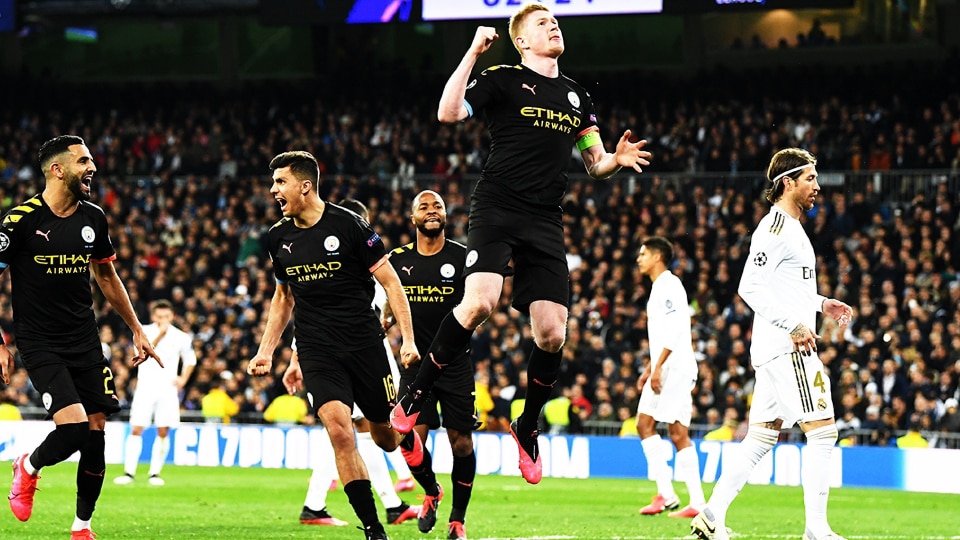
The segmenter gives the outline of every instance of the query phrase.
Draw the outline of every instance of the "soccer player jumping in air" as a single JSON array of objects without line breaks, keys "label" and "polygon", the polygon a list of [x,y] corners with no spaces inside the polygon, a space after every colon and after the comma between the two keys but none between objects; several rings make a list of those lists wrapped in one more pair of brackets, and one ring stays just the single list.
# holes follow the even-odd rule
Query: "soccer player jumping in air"
[{"label": "soccer player jumping in air", "polygon": [[499,299],[511,258],[514,263],[514,307],[529,316],[535,342],[528,364],[529,387],[522,415],[510,425],[519,447],[520,472],[529,483],[538,483],[543,473],[537,440],[539,415],[557,380],[565,338],[569,299],[569,281],[560,204],[567,185],[567,170],[573,145],[580,150],[587,172],[595,179],[607,179],[625,166],[642,173],[641,166],[649,165],[650,152],[644,150],[647,141],[632,142],[629,129],[620,137],[614,154],[604,150],[591,97],[584,88],[561,73],[557,61],[564,50],[563,37],[554,14],[541,4],[531,3],[521,8],[509,20],[509,35],[522,60],[519,65],[491,67],[471,79],[475,63],[499,36],[494,28],[478,27],[472,44],[446,84],[439,105],[438,120],[450,124],[484,112],[490,127],[491,150],[470,203],[464,300],[444,318],[428,353],[424,355],[418,376],[391,414],[391,422],[403,433],[412,429],[434,382],[458,358],[476,328],[491,314]]}]

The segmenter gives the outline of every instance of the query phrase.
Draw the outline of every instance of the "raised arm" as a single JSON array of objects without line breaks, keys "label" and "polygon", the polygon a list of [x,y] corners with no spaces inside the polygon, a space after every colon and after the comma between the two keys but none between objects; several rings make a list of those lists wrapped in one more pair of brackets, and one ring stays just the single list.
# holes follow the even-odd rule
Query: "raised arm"
[{"label": "raised arm", "polygon": [[440,101],[438,111],[438,121],[445,123],[456,123],[468,117],[470,113],[464,103],[465,92],[474,66],[480,55],[489,49],[492,44],[499,36],[494,28],[481,26],[477,28],[472,44],[446,83]]},{"label": "raised arm", "polygon": [[631,142],[632,134],[631,130],[626,130],[618,142],[614,153],[606,152],[597,134],[588,134],[584,137],[596,136],[596,143],[581,149],[581,153],[587,173],[594,179],[605,179],[614,175],[623,167],[629,167],[640,173],[644,172],[640,166],[649,166],[652,153],[643,149],[647,144],[646,140]]}]

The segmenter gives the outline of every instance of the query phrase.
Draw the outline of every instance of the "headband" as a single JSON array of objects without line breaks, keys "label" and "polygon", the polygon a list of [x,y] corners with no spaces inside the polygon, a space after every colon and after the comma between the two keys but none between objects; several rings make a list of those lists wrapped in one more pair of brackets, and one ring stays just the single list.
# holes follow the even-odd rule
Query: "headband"
[{"label": "headband", "polygon": [[801,170],[813,164],[811,163],[807,163],[805,164],[788,170],[780,174],[771,180],[771,181],[775,186],[778,181],[784,177],[788,176],[793,173]]}]

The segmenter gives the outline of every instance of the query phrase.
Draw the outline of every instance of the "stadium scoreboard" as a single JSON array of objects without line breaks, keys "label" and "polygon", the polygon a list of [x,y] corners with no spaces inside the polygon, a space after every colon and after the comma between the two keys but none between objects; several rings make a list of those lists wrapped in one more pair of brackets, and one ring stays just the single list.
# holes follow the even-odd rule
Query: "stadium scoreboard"
[{"label": "stadium scoreboard", "polygon": [[[424,21],[441,20],[486,19],[507,19],[528,0],[461,0],[454,2],[447,0],[423,0],[422,17]],[[558,16],[579,16],[662,13],[664,0],[544,0],[540,2]]]},{"label": "stadium scoreboard", "polygon": [[[412,23],[466,20],[505,20],[524,4],[533,0],[260,0],[261,15],[268,24],[329,24]],[[856,0],[536,0],[561,17],[575,16],[579,17],[598,16],[665,14],[679,15],[705,13],[731,13],[785,9],[844,9],[853,7]]]}]

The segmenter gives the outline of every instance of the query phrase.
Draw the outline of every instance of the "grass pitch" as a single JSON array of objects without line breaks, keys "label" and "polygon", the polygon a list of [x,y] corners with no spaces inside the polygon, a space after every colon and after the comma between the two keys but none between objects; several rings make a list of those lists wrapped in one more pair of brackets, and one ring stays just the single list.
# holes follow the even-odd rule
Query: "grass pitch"
[{"label": "grass pitch", "polygon": [[[328,510],[335,516],[350,522],[348,527],[303,526],[297,522],[310,471],[167,466],[164,470],[165,487],[148,486],[142,473],[133,486],[116,486],[111,481],[121,468],[111,465],[92,526],[101,540],[212,538],[237,539],[313,538],[362,540],[358,522],[341,488],[328,494]],[[647,481],[602,479],[582,480],[544,478],[538,486],[529,486],[519,477],[477,476],[466,524],[470,539],[681,539],[689,534],[689,521],[659,516],[640,516],[637,511],[656,491],[655,484]],[[960,495],[909,493],[870,489],[839,488],[831,491],[829,512],[832,527],[849,539],[960,539]],[[803,531],[802,489],[793,487],[747,485],[728,513],[728,524],[741,539],[798,539]],[[75,508],[75,463],[65,463],[43,470],[32,520],[22,524],[7,510],[0,510],[0,539],[31,540],[68,539]],[[443,539],[452,496],[448,476],[439,477],[448,490],[439,510],[438,528],[428,534],[420,534],[414,521],[386,528],[391,539]],[[422,490],[400,494],[407,503],[416,504],[422,497]],[[686,494],[679,485],[681,499],[686,503]],[[704,486],[708,496],[713,486]],[[6,491],[9,480],[0,485]]]}]

